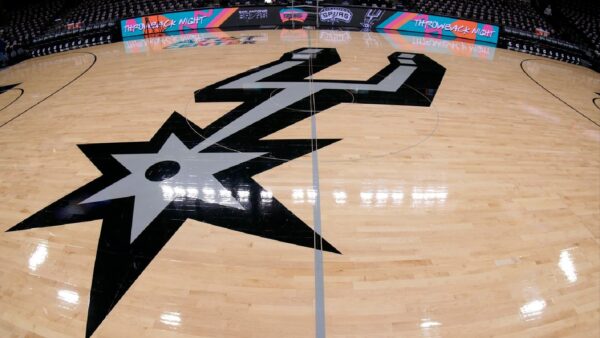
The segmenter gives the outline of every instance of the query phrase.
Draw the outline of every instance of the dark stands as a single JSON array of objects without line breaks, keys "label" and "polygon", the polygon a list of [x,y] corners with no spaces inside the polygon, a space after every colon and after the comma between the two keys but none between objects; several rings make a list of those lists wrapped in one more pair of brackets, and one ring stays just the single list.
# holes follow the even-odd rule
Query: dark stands
[{"label": "dark stands", "polygon": [[[424,13],[459,18],[492,24],[502,27],[499,43],[500,47],[588,66],[600,59],[600,11],[595,0],[575,0],[567,2],[555,0],[399,0],[394,0],[274,0],[272,4],[316,8],[313,6],[358,6]],[[233,7],[249,5],[268,6],[264,0],[24,0],[14,1],[0,0],[0,65],[17,62],[27,57],[45,55],[57,52],[116,41],[120,38],[120,19],[169,12],[215,7]]]},{"label": "dark stands", "polygon": [[51,22],[64,6],[66,0],[40,1],[7,1],[3,2],[2,10],[4,19],[0,25],[0,38],[6,43],[4,52],[10,62],[18,62],[28,56],[26,51],[27,47],[31,45],[35,38],[43,34]]},{"label": "dark stands", "polygon": [[354,6],[358,6],[378,8],[389,9],[393,9],[401,11],[414,11],[413,3],[408,1],[382,0],[326,0],[319,3],[325,5],[337,5]]},{"label": "dark stands", "polygon": [[600,6],[597,1],[583,0],[574,0],[567,3],[557,1],[553,1],[551,7],[553,10],[552,16],[548,19],[553,22],[560,22],[562,30],[561,32],[564,37],[580,45],[588,48],[588,56],[593,59],[595,63],[594,68],[600,72]]},{"label": "dark stands", "polygon": [[8,56],[6,53],[6,47],[7,45],[5,41],[1,39],[0,40],[0,68],[5,67],[7,64],[8,66],[8,60],[9,62]]},{"label": "dark stands", "polygon": [[35,41],[35,45],[32,49],[32,56],[39,56],[67,50],[113,42],[119,35],[119,29],[118,24],[121,19],[132,17],[210,7],[214,6],[212,2],[196,0],[88,0],[77,1],[65,11],[61,17],[56,19],[54,24],[45,34]]},{"label": "dark stands", "polygon": [[541,28],[553,35],[554,31],[535,10],[530,3],[522,0],[460,0],[443,1],[429,0],[415,0],[414,5],[414,9],[418,12],[436,14],[444,16],[458,17],[475,21],[491,23],[500,26],[515,28],[525,31],[535,32],[536,28]]},{"label": "dark stands", "polygon": [[554,25],[544,18],[543,10],[537,9],[529,1],[517,0],[455,0],[447,1],[425,0],[414,0],[413,7],[415,12],[427,13],[469,19],[474,21],[490,23],[502,27],[502,32],[499,43],[500,47],[577,64],[585,63],[585,52],[576,45],[563,40],[557,37]]}]

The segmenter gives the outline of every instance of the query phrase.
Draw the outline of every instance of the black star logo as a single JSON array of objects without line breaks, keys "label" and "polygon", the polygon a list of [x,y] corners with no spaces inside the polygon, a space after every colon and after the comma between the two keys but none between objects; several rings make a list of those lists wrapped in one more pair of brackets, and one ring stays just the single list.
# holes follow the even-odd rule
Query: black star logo
[{"label": "black star logo", "polygon": [[[188,218],[253,235],[307,247],[320,249],[321,237],[250,177],[313,151],[315,143],[310,140],[266,140],[224,141],[203,151],[199,155],[218,155],[214,161],[220,161],[219,155],[239,156],[249,153],[260,155],[218,172],[213,177],[224,189],[214,189],[214,184],[205,185],[206,180],[192,184],[184,178],[179,181],[168,163],[178,161],[159,161],[137,173],[132,172],[118,160],[121,155],[147,155],[153,158],[169,140],[179,140],[187,149],[191,149],[205,139],[204,131],[177,113],[173,113],[149,142],[94,144],[79,145],[83,152],[104,175],[60,199],[10,229],[12,231],[103,219],[93,276],[87,325],[87,337],[91,335],[123,295],[183,223]],[[99,193],[136,174],[146,177],[147,181],[163,187],[160,198],[168,201],[167,206],[132,240],[132,212],[138,194],[133,196],[138,188],[131,186],[129,196],[87,203],[83,202]],[[339,253],[331,244],[324,240],[322,250]],[[326,146],[338,140],[318,140],[319,147]]]},{"label": "black star logo", "polygon": [[334,139],[282,140],[263,140],[266,136],[343,102],[423,106],[429,106],[442,80],[445,69],[424,55],[396,52],[387,57],[390,64],[366,81],[336,81],[316,80],[309,83],[305,78],[340,61],[335,49],[306,48],[287,53],[279,60],[235,76],[195,92],[195,102],[243,101],[240,105],[203,129],[174,112],[149,142],[94,144],[78,145],[84,153],[102,173],[100,177],[67,195],[8,230],[14,231],[103,219],[92,282],[86,333],[89,337],[185,220],[192,219],[252,235],[333,253],[341,253],[253,180],[253,176],[338,141]]}]

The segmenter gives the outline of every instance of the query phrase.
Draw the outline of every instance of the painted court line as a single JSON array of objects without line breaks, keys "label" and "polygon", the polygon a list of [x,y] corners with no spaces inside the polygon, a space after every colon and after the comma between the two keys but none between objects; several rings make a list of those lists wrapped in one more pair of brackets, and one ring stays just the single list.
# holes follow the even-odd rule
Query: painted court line
[{"label": "painted court line", "polygon": [[[317,136],[317,131],[315,111],[315,102],[313,78],[313,58],[308,58],[309,70],[309,84],[311,120],[311,137],[313,144],[313,148],[311,153],[312,163],[312,178],[313,190],[316,196],[315,203],[313,207],[313,211],[314,231],[320,235],[322,234],[321,217],[321,207],[318,157]],[[316,338],[326,338],[325,321],[324,288],[323,256],[322,245],[322,238],[319,243],[314,236],[314,254],[315,288],[315,332]],[[308,47],[311,48],[311,39],[309,30],[308,39]],[[318,52],[321,50],[315,49],[308,49],[308,51]]]}]

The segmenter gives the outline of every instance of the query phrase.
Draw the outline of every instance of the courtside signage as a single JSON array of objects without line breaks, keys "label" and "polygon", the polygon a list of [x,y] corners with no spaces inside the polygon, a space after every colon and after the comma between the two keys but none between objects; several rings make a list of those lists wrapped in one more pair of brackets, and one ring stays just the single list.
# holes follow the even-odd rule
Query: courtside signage
[{"label": "courtside signage", "polygon": [[458,19],[424,14],[405,12],[396,12],[376,27],[380,29],[407,31],[455,37],[492,43],[497,43],[499,34],[499,27],[493,25]]},{"label": "courtside signage", "polygon": [[121,29],[123,38],[154,33],[171,32],[209,28],[218,28],[239,9],[237,8],[221,8],[217,9],[210,9],[191,11],[168,13],[121,20]]},{"label": "courtside signage", "polygon": [[378,29],[415,32],[424,34],[466,39],[489,43],[496,44],[499,36],[499,27],[494,25],[447,17],[407,12],[374,9],[335,7],[324,7],[317,13],[309,13],[299,8],[283,7],[266,7],[222,8],[167,13],[121,20],[121,29],[123,38],[145,35],[156,33],[184,31],[210,28],[239,27],[269,25],[277,25],[292,21],[304,23],[310,15],[317,15],[319,20],[323,25],[334,26],[348,26],[361,28],[365,30]]},{"label": "courtside signage", "polygon": [[[396,51],[387,57],[388,63],[366,81],[322,80],[307,80],[308,76],[342,62],[338,52],[332,48],[307,48],[295,49],[275,60],[194,91],[195,102],[242,102],[203,129],[175,111],[148,141],[83,144],[78,146],[102,174],[10,228],[8,232],[79,223],[102,219],[89,296],[85,337],[90,338],[119,301],[187,219],[270,240],[336,254],[342,253],[255,180],[254,176],[333,144],[342,139],[264,139],[269,136],[339,104],[375,104],[429,107],[445,75],[445,68],[424,55]],[[426,89],[423,93],[412,88]]]}]

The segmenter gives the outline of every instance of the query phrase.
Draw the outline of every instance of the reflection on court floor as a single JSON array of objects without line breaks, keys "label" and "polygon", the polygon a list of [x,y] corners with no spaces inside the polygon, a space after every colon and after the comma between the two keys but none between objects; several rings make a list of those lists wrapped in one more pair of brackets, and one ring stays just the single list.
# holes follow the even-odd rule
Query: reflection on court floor
[{"label": "reflection on court floor", "polygon": [[593,122],[600,121],[600,111],[594,105],[600,91],[600,78],[590,70],[550,60],[523,60],[523,55],[463,41],[393,33],[291,30],[215,31],[151,37],[32,59],[0,72],[0,109],[0,144],[0,224],[4,225],[0,246],[0,336],[129,336],[314,337],[318,322],[330,336],[383,337],[529,335],[563,332],[582,337],[598,335],[599,202],[600,130]]}]

